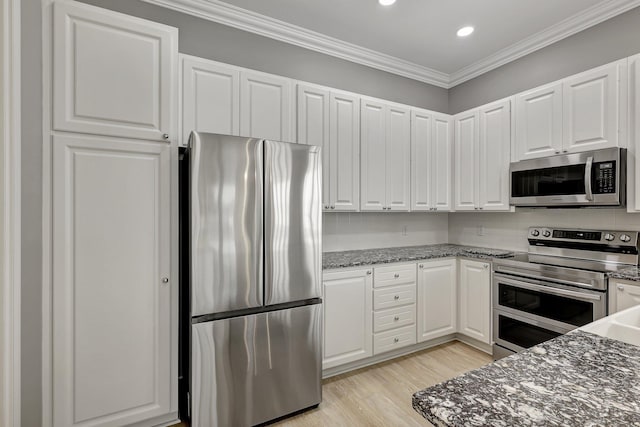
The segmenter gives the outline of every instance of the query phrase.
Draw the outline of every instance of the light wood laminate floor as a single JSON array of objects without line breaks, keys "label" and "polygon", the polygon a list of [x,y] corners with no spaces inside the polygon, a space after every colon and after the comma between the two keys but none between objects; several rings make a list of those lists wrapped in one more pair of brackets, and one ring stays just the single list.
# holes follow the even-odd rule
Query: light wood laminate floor
[{"label": "light wood laminate floor", "polygon": [[480,367],[492,361],[491,356],[461,342],[454,341],[379,364],[323,380],[323,401],[318,408],[273,424],[278,427],[361,426],[428,426],[431,424],[412,409],[411,398],[414,392]]}]

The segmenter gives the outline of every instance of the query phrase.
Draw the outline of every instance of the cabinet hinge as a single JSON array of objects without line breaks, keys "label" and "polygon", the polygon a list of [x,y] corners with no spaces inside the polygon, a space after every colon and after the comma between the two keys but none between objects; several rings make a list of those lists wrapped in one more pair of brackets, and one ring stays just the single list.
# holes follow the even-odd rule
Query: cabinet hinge
[{"label": "cabinet hinge", "polygon": [[191,393],[187,392],[187,416],[190,420],[191,416],[191,407],[190,398],[190,394]]}]

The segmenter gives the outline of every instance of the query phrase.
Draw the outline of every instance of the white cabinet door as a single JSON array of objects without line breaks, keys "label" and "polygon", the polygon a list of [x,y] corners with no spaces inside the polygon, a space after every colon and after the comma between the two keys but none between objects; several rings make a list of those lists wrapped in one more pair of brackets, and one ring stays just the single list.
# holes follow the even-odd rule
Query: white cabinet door
[{"label": "white cabinet door", "polygon": [[53,137],[53,283],[52,287],[53,369],[53,425],[57,427],[127,425],[174,414],[165,421],[177,418],[177,362],[175,356],[178,343],[174,315],[177,304],[171,284],[163,279],[171,277],[170,236],[171,147],[163,144],[142,143],[128,140],[78,135]]},{"label": "white cabinet door", "polygon": [[433,174],[432,165],[435,163],[432,158],[435,150],[433,139],[435,133],[432,129],[433,125],[433,119],[431,113],[418,110],[413,110],[411,114],[411,209],[414,211],[425,211],[432,210],[432,192],[435,187],[432,181]]},{"label": "white cabinet door", "polygon": [[[577,152],[619,146],[620,121],[626,110],[626,96],[620,89],[620,82],[622,77],[626,76],[626,67],[627,63],[626,59],[582,73],[567,79],[563,80],[563,152]],[[624,96],[625,103],[620,100]]]},{"label": "white cabinet door", "polygon": [[298,133],[297,142],[303,144],[321,146],[322,148],[323,200],[323,210],[329,210],[331,205],[330,188],[331,155],[329,130],[330,126],[329,111],[329,99],[330,95],[329,91],[314,87],[301,84],[297,85],[297,131]]},{"label": "white cabinet door", "polygon": [[410,208],[410,165],[411,161],[410,118],[410,109],[394,106],[388,106],[386,109],[386,176],[386,204],[387,210],[402,211],[408,211]]},{"label": "white cabinet door", "polygon": [[459,301],[459,332],[463,334],[487,344],[491,344],[491,329],[490,331],[491,303],[490,297],[491,289],[490,263],[486,262],[482,262],[466,260],[460,260]]},{"label": "white cabinet door", "polygon": [[640,178],[640,54],[629,58],[628,74],[629,96],[629,119],[628,150],[627,154],[628,158],[627,175],[627,210],[630,212],[640,212],[640,184],[637,183]]},{"label": "white cabinet door", "polygon": [[177,105],[176,89],[178,66],[178,29],[171,27],[77,2],[54,2],[53,70],[53,128],[57,130],[163,141],[177,138],[173,114]]},{"label": "white cabinet door", "polygon": [[614,306],[609,310],[613,313],[624,310],[628,308],[640,305],[640,283],[634,284],[613,280],[610,285],[610,292],[614,292]]},{"label": "white cabinet door", "polygon": [[386,206],[386,198],[385,194],[386,184],[386,145],[385,104],[362,98],[361,106],[361,211],[382,211]]},{"label": "white cabinet door", "polygon": [[418,276],[417,287],[418,301],[417,306],[418,316],[417,341],[422,342],[457,332],[457,310],[456,259],[449,260],[427,261],[418,263]]},{"label": "white cabinet door", "polygon": [[238,69],[205,59],[184,55],[180,55],[182,66],[181,102],[182,107],[181,116],[181,145],[186,146],[191,131],[207,132],[234,135],[240,135],[240,73]]},{"label": "white cabinet door", "polygon": [[360,105],[358,97],[339,93],[332,93],[330,97],[330,149],[331,155],[329,172],[330,178],[331,205],[335,210],[346,211],[358,211],[360,206]]},{"label": "white cabinet door", "polygon": [[450,211],[452,208],[452,182],[453,174],[452,170],[453,152],[453,121],[451,116],[439,115],[435,114],[433,117],[432,160],[431,166],[432,198],[431,204],[434,209],[440,211]]},{"label": "white cabinet door", "polygon": [[479,191],[478,195],[479,209],[484,210],[509,210],[509,188],[510,176],[509,172],[511,139],[511,101],[507,100],[490,104],[480,108],[480,131],[478,155],[479,165],[478,169],[479,175]]},{"label": "white cabinet door", "polygon": [[560,153],[562,149],[562,84],[558,82],[538,88],[515,96],[516,107],[515,122],[515,161],[549,156]]},{"label": "white cabinet door", "polygon": [[294,142],[292,130],[292,84],[290,79],[262,73],[242,70],[241,74],[240,131],[241,136],[270,139],[279,141]]},{"label": "white cabinet door", "polygon": [[477,201],[478,185],[477,174],[478,161],[477,144],[479,133],[479,115],[477,110],[472,111],[455,116],[455,211],[474,210],[477,206]]},{"label": "white cabinet door", "polygon": [[372,313],[372,269],[363,269],[361,270],[325,272],[323,276],[324,292],[323,298],[324,322],[323,369],[329,368],[373,356]]}]

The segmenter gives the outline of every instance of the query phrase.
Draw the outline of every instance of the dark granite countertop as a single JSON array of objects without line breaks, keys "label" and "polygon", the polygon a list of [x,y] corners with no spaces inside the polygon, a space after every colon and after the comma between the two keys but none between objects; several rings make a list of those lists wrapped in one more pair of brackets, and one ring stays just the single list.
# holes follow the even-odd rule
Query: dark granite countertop
[{"label": "dark granite countertop", "polygon": [[609,273],[608,276],[612,278],[621,279],[640,282],[640,267],[631,267],[627,268],[614,272]]},{"label": "dark granite countertop", "polygon": [[487,260],[494,258],[503,258],[513,256],[514,252],[505,250],[448,244],[437,244],[433,245],[384,248],[330,252],[323,253],[323,270],[359,266],[414,261],[457,256]]},{"label": "dark granite countertop", "polygon": [[640,426],[640,347],[580,331],[574,331],[520,353],[413,394],[413,408],[436,426],[494,426],[498,427],[529,426]]}]

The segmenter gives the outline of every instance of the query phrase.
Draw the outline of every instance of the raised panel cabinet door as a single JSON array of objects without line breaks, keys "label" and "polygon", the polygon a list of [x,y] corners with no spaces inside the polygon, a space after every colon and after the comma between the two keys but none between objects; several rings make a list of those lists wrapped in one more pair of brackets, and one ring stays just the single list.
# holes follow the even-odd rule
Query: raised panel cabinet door
[{"label": "raised panel cabinet door", "polygon": [[172,291],[171,274],[170,175],[172,146],[78,135],[53,137],[53,282],[52,287],[53,387],[53,426],[111,426],[138,423],[173,414],[166,421],[177,418],[177,361],[173,355],[178,344],[174,317],[176,301]]},{"label": "raised panel cabinet door", "polygon": [[433,199],[432,192],[434,188],[432,180],[435,174],[433,173],[432,168],[435,163],[432,157],[434,153],[433,144],[434,131],[432,131],[433,125],[433,118],[431,113],[418,110],[412,110],[411,115],[411,210],[416,211],[428,211],[433,209],[432,203]]},{"label": "raised panel cabinet door", "polygon": [[417,309],[418,313],[417,338],[419,343],[457,332],[457,302],[456,259],[436,261],[424,261],[418,263],[418,275],[417,290],[418,298]]},{"label": "raised panel cabinet door", "polygon": [[563,81],[563,152],[577,152],[619,146],[620,121],[624,105],[621,101],[620,79],[626,74],[626,59],[570,77]]},{"label": "raised panel cabinet door", "polygon": [[635,306],[640,305],[640,285],[636,285],[617,282],[615,285],[616,303],[615,312],[621,311]]},{"label": "raised panel cabinet door", "polygon": [[511,101],[507,100],[488,105],[480,109],[480,132],[478,156],[479,160],[479,190],[478,197],[480,210],[506,211],[510,210],[509,201],[509,190],[510,176],[509,172],[511,139]]},{"label": "raised panel cabinet door", "polygon": [[490,265],[486,262],[480,262],[474,261],[460,260],[460,274],[459,289],[460,295],[459,304],[459,318],[460,322],[458,331],[463,334],[487,344],[491,344],[491,329],[490,331],[491,303],[490,296],[491,288]]},{"label": "raised panel cabinet door", "polygon": [[478,160],[477,156],[479,131],[479,115],[477,110],[463,113],[455,117],[455,200],[455,210],[459,211],[468,210],[473,210],[477,207],[478,179]]},{"label": "raised panel cabinet door", "polygon": [[249,71],[241,71],[240,106],[240,136],[268,139],[287,142],[294,142],[294,137],[292,131],[292,96],[291,79]]},{"label": "raised panel cabinet door", "polygon": [[365,358],[373,355],[372,327],[373,323],[372,310],[372,269],[363,269],[361,270],[325,272],[323,277],[324,287],[323,303],[324,315],[324,337],[323,370]]},{"label": "raised panel cabinet door", "polygon": [[386,124],[386,202],[387,210],[400,211],[410,211],[410,198],[411,150],[411,114],[409,109],[395,106],[388,106],[386,113],[387,117]]},{"label": "raised panel cabinet door", "polygon": [[360,105],[358,97],[344,94],[332,93],[330,99],[330,149],[331,153],[330,164],[330,189],[332,199],[331,203],[332,209],[343,211],[358,211],[360,207]]},{"label": "raised panel cabinet door", "polygon": [[181,123],[181,145],[187,146],[189,136],[192,131],[234,135],[240,135],[240,71],[235,68],[204,59],[185,55],[180,55],[182,66],[181,99],[182,104]]},{"label": "raised panel cabinet door", "polygon": [[435,115],[433,117],[432,159],[431,168],[432,198],[431,205],[435,210],[442,211],[450,211],[452,207],[453,156],[453,121],[451,116]]},{"label": "raised panel cabinet door", "polygon": [[640,178],[640,79],[640,54],[629,58],[628,70],[629,108],[628,114],[629,118],[628,150],[627,155],[628,162],[627,171],[627,210],[630,212],[640,212],[640,184],[637,183]]},{"label": "raised panel cabinet door", "polygon": [[331,154],[329,128],[330,119],[329,112],[329,99],[330,95],[329,91],[301,84],[297,85],[297,142],[301,144],[321,146],[322,150],[322,172],[323,198],[322,202],[324,210],[330,210],[332,203],[330,193],[331,159]]},{"label": "raised panel cabinet door", "polygon": [[562,83],[556,82],[515,96],[516,107],[515,122],[515,138],[514,145],[516,155],[514,159],[516,161],[549,156],[560,153],[562,149]]},{"label": "raised panel cabinet door", "polygon": [[361,211],[379,211],[386,210],[386,164],[386,123],[385,104],[362,98],[361,103],[361,181]]},{"label": "raised panel cabinet door", "polygon": [[55,2],[53,13],[53,128],[57,130],[163,141],[176,138],[174,121],[177,102],[176,89],[178,69],[178,29],[78,2]]}]

